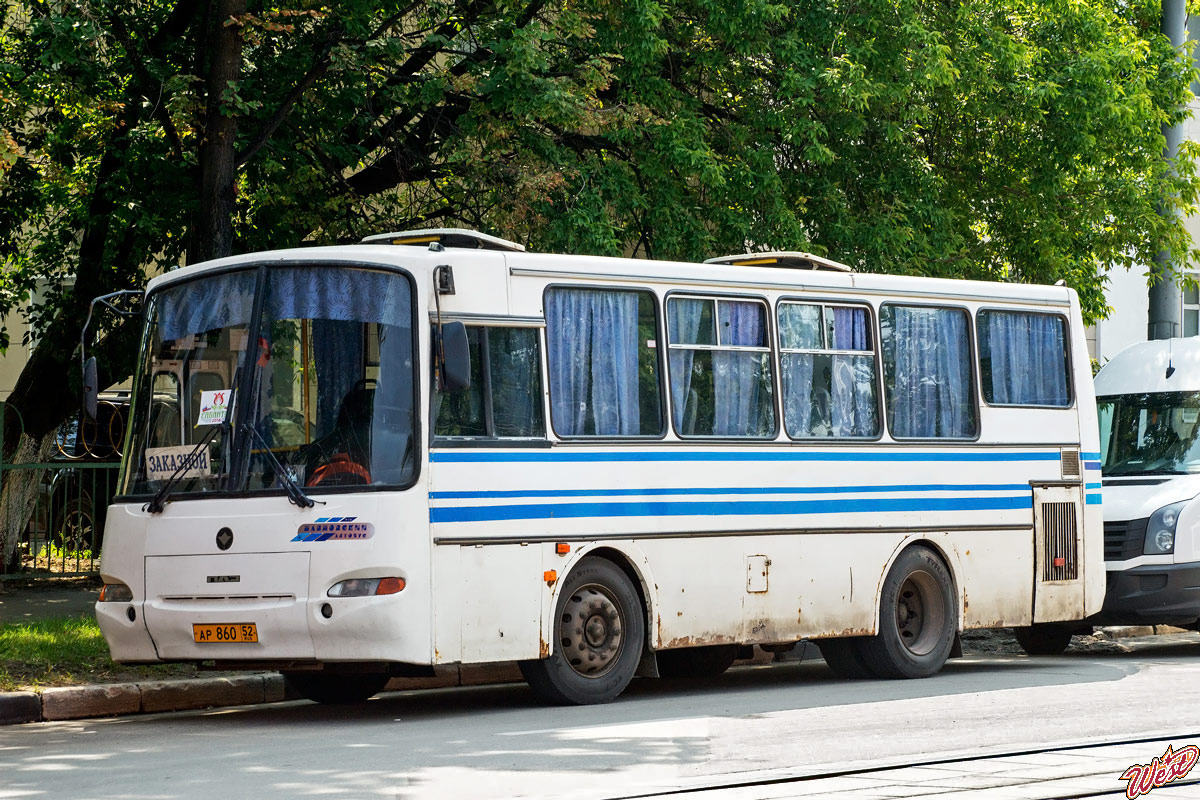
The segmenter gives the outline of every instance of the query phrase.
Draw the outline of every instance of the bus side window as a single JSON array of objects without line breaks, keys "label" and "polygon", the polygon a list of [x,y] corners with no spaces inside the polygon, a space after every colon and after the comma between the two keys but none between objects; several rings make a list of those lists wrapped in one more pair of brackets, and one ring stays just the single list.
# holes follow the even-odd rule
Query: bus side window
[{"label": "bus side window", "polygon": [[878,436],[879,427],[875,359],[870,312],[866,307],[838,306],[786,302],[779,305],[778,316],[781,350],[781,371],[785,428],[791,438],[864,438]]},{"label": "bus side window", "polygon": [[538,330],[533,328],[467,327],[470,358],[471,386],[466,390],[436,394],[435,399],[435,437],[542,438],[545,434],[542,394],[540,348]]},{"label": "bus side window", "polygon": [[767,306],[759,300],[676,296],[668,298],[667,310],[673,421],[680,436],[723,436],[774,438],[776,432],[771,364],[772,360],[767,325]]},{"label": "bus side window", "polygon": [[977,434],[977,415],[971,375],[972,363],[968,315],[964,309],[895,305],[887,304],[881,308],[880,321],[888,425],[895,438],[946,438],[969,439]]},{"label": "bus side window", "polygon": [[660,436],[665,430],[661,401],[657,339],[657,302],[649,291],[551,288],[544,294],[552,424],[557,434],[564,437],[595,436]]},{"label": "bus side window", "polygon": [[1071,404],[1070,373],[1066,345],[1066,320],[1059,315],[1022,312],[983,310],[977,315],[982,395],[987,403],[998,405],[1044,406],[1065,408]]}]

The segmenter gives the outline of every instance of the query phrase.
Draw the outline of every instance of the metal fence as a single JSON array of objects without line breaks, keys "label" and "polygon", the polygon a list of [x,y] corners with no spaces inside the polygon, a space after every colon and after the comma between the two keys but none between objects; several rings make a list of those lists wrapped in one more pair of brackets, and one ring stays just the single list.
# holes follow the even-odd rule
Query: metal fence
[{"label": "metal fence", "polygon": [[[106,509],[116,490],[124,428],[126,406],[122,398],[101,400],[98,423],[81,423],[75,416],[57,430],[48,460],[9,464],[0,454],[0,476],[6,486],[14,479],[35,481],[36,497],[29,514],[29,504],[8,502],[1,507],[5,535],[17,537],[17,569],[0,575],[0,580],[30,580],[92,575],[98,572]],[[15,407],[0,403],[0,424],[9,415],[21,416]]]}]

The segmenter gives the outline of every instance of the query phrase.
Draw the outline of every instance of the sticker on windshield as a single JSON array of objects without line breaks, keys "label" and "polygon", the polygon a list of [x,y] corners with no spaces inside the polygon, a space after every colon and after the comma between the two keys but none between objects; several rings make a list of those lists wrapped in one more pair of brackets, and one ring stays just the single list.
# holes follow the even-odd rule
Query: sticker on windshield
[{"label": "sticker on windshield", "polygon": [[199,416],[196,426],[220,424],[224,422],[228,406],[231,401],[233,392],[229,389],[201,391]]},{"label": "sticker on windshield", "polygon": [[212,470],[207,446],[194,452],[195,448],[191,445],[169,447],[147,448],[145,454],[147,480],[167,480],[179,470],[182,478],[211,476]]}]

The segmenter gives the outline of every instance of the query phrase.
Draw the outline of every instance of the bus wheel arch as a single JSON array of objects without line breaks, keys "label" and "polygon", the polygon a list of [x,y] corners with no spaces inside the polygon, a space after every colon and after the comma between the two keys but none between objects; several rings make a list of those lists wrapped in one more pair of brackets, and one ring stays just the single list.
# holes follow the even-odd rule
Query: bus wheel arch
[{"label": "bus wheel arch", "polygon": [[561,583],[553,602],[554,614],[549,627],[549,640],[553,644],[543,658],[518,662],[521,672],[535,693],[544,700],[563,705],[602,703],[615,699],[627,686],[636,672],[646,645],[645,607],[635,579],[622,564],[594,551],[578,559]]},{"label": "bus wheel arch", "polygon": [[926,677],[939,671],[953,650],[961,613],[957,584],[944,553],[929,541],[919,540],[904,547],[887,568],[877,594],[877,623],[875,636],[861,638],[858,648],[866,667],[873,675],[883,678],[913,678]]}]

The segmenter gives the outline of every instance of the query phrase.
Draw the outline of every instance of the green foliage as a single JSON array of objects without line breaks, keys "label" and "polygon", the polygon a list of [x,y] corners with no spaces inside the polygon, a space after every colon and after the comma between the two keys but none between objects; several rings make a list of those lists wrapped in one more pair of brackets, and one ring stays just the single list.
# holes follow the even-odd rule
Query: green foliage
[{"label": "green foliage", "polygon": [[1174,165],[1163,162],[1161,125],[1183,118],[1193,69],[1158,31],[1158,0],[1115,4],[1089,0],[884,0],[715,3],[711,0],[373,3],[249,2],[245,15],[212,20],[207,4],[89,0],[79,3],[8,3],[0,27],[0,309],[21,308],[41,286],[38,322],[78,328],[79,299],[59,286],[74,276],[79,295],[142,285],[147,275],[178,263],[195,243],[196,208],[214,203],[201,179],[214,29],[231,26],[241,33],[240,74],[217,93],[217,110],[236,121],[233,250],[348,241],[383,230],[446,224],[478,227],[543,249],[695,259],[753,248],[810,249],[855,265],[859,270],[1069,284],[1080,291],[1087,317],[1102,315],[1105,270],[1143,265],[1161,248],[1180,261],[1194,254],[1181,222],[1158,209],[1191,210],[1197,198],[1196,151],[1189,145]]},{"label": "green foliage", "polygon": [[168,677],[194,674],[194,668],[187,666],[125,668],[111,663],[107,646],[95,620],[83,617],[58,617],[34,622],[0,624],[0,691],[11,691],[31,687],[57,686],[117,680],[160,679]]}]

